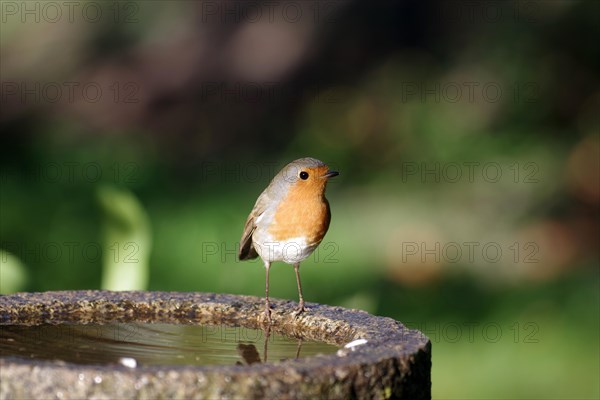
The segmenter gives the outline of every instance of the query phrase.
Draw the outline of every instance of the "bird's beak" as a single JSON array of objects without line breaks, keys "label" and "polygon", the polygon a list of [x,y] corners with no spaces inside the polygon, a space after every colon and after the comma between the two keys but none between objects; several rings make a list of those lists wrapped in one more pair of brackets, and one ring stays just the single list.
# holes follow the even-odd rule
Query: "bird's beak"
[{"label": "bird's beak", "polygon": [[337,171],[330,170],[324,174],[323,177],[326,178],[331,178],[339,175],[339,172]]}]

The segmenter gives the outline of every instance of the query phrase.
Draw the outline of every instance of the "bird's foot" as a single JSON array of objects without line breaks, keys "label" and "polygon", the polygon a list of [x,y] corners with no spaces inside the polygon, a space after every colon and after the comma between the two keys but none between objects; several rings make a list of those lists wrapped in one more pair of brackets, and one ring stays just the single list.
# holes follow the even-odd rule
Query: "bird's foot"
[{"label": "bird's foot", "polygon": [[270,325],[272,323],[270,306],[271,305],[267,304],[264,311],[264,320],[262,320]]},{"label": "bird's foot", "polygon": [[304,306],[304,302],[301,302],[297,308],[292,312],[292,315],[296,318],[302,314],[309,311],[311,310],[309,308]]}]

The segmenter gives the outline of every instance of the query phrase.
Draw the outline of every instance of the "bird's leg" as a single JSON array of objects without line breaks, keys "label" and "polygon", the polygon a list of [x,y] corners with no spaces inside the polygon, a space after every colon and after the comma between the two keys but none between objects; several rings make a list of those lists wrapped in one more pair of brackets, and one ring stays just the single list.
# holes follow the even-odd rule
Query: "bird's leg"
[{"label": "bird's leg", "polygon": [[299,305],[295,312],[294,313],[295,317],[307,310],[304,306],[304,302],[300,277],[299,270],[300,264],[295,262],[294,267],[297,283],[299,295]]},{"label": "bird's leg", "polygon": [[270,263],[269,261],[265,261],[266,274],[265,291],[266,295],[265,300],[265,312],[264,310],[265,317],[269,324],[271,323],[271,315],[269,299],[269,277]]}]

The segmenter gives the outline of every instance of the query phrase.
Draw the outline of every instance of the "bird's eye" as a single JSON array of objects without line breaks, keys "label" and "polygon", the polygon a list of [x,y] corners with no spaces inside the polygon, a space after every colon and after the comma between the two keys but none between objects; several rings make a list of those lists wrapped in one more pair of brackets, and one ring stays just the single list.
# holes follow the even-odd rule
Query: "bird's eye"
[{"label": "bird's eye", "polygon": [[303,180],[304,180],[308,179],[309,175],[306,171],[301,171],[299,175],[299,177]]}]

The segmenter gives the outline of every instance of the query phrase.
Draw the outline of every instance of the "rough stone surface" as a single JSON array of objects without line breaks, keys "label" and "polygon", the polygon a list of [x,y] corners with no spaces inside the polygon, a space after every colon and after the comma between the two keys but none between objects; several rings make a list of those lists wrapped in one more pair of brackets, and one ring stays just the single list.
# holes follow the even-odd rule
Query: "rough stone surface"
[{"label": "rough stone surface", "polygon": [[[272,325],[271,330],[289,336],[324,341],[341,347],[351,341],[362,338],[369,342],[352,350],[343,348],[333,355],[321,355],[279,362],[241,366],[142,366],[134,369],[102,365],[78,365],[60,362],[6,358],[0,358],[0,399],[34,398],[43,399],[116,399],[134,398],[139,399],[174,398],[199,399],[294,399],[315,398],[338,399],[364,398],[383,399],[430,399],[431,342],[423,334],[389,318],[376,317],[362,311],[309,303],[310,312],[295,318],[292,313],[297,303],[273,299]],[[263,298],[203,293],[158,292],[63,291],[38,293],[20,293],[0,297],[0,325],[24,325],[75,323],[144,322],[218,324],[263,329]]]}]

